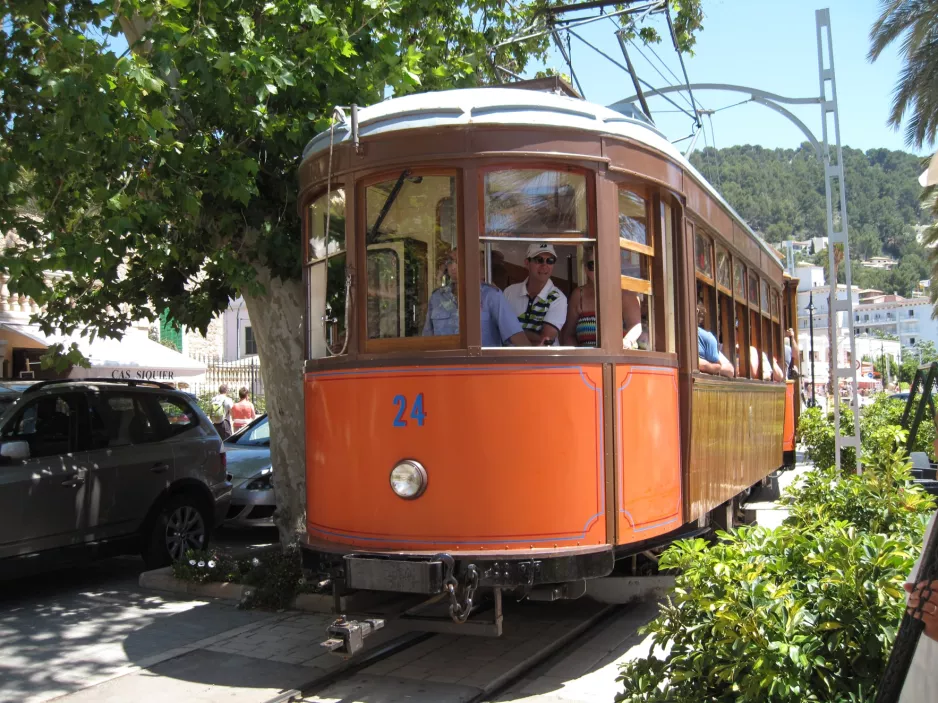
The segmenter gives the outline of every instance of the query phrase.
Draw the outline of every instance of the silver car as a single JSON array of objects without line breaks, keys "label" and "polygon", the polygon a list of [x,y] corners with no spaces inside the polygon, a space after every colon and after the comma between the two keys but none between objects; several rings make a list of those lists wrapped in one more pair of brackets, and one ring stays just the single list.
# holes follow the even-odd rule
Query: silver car
[{"label": "silver car", "polygon": [[233,486],[231,502],[224,525],[248,527],[269,526],[274,525],[272,517],[276,506],[272,484],[272,467],[270,453],[270,435],[267,415],[262,415],[238,432],[225,440],[229,476]]},{"label": "silver car", "polygon": [[206,548],[213,528],[223,520],[230,502],[231,484],[227,481],[224,448],[212,424],[190,397],[163,384],[147,382],[87,379],[41,382],[29,387],[0,416],[0,572],[17,575],[36,567],[59,565],[93,556],[140,552],[151,569],[182,558],[188,549]]}]

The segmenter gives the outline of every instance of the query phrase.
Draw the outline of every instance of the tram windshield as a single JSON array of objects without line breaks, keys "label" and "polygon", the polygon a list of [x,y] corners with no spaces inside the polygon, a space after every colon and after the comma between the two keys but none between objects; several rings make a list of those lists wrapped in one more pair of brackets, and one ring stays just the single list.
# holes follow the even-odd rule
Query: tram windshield
[{"label": "tram windshield", "polygon": [[459,347],[460,331],[456,285],[452,285],[453,267],[447,266],[449,253],[456,249],[456,175],[415,175],[406,169],[395,177],[369,185],[366,190],[366,220],[367,340],[381,340],[421,337],[426,326],[432,293],[442,286],[449,286],[450,296],[445,305],[434,311],[440,333],[435,335],[438,349]]}]

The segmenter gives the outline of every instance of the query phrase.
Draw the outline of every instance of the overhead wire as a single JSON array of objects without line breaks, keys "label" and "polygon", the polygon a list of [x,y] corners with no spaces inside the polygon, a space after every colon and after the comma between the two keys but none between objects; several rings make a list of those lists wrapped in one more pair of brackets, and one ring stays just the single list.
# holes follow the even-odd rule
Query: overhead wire
[{"label": "overhead wire", "polygon": [[[575,37],[616,66],[627,73],[629,73],[627,67],[622,64],[572,30],[567,30],[571,35]],[[691,118],[695,119],[693,114],[687,110],[666,95],[659,96],[675,107],[679,111]],[[636,77],[645,87],[654,89],[654,86],[637,76]]]},{"label": "overhead wire", "polygon": [[[634,40],[629,40],[629,42],[638,52],[647,63],[651,66],[664,81],[666,85],[670,85],[670,80],[658,68],[642,51],[640,46]],[[688,104],[688,106],[691,110],[695,110],[696,106],[688,98],[683,92],[677,94]]]},{"label": "overhead wire", "polygon": [[687,89],[694,111],[697,116],[697,125],[701,124],[699,113],[690,83],[685,63],[677,40],[677,36],[675,31],[670,12],[670,6],[665,4],[665,14],[673,45],[678,56]]}]

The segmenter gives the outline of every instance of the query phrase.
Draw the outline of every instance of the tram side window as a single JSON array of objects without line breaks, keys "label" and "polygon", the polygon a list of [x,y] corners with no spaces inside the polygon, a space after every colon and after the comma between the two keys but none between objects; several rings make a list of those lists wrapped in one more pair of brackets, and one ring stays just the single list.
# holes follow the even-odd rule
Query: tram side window
[{"label": "tram side window", "polygon": [[770,312],[772,321],[773,339],[773,350],[777,357],[777,361],[782,377],[780,380],[784,380],[787,376],[788,365],[785,361],[785,355],[783,342],[782,323],[780,315],[780,300],[779,293],[774,290],[770,290]]},{"label": "tram side window", "polygon": [[721,340],[723,353],[735,367],[737,356],[736,351],[735,318],[732,295],[732,272],[731,259],[726,249],[718,245],[716,249],[716,283],[718,303],[718,316],[719,338]]},{"label": "tram side window", "polygon": [[778,348],[776,341],[776,330],[771,318],[770,303],[770,289],[766,280],[760,278],[760,293],[761,319],[763,334],[763,344],[761,356],[762,366],[762,380],[780,382],[785,379],[779,363]]},{"label": "tram side window", "polygon": [[[596,346],[599,332],[596,303],[594,245],[588,222],[586,175],[578,171],[561,169],[502,169],[484,172],[483,180],[485,229],[480,238],[483,279],[490,287],[489,294],[483,287],[483,298],[492,298],[491,291],[502,295],[523,330],[524,339],[518,342],[504,334],[508,321],[494,330],[491,310],[487,310],[483,299],[482,326],[483,346],[493,346],[493,336],[501,336],[500,344],[508,343],[536,347],[569,344]],[[575,302],[576,319],[569,325],[571,301]]]},{"label": "tram side window", "polygon": [[456,266],[450,265],[449,260],[456,247],[456,175],[421,175],[406,169],[395,176],[368,186],[365,191],[366,305],[366,349],[377,350],[410,347],[409,343],[399,341],[419,337],[434,337],[423,348],[454,348],[459,346],[460,323]]},{"label": "tram side window", "polygon": [[311,358],[321,358],[330,353],[337,354],[345,347],[347,314],[346,307],[346,275],[345,194],[343,189],[337,188],[317,199],[307,208],[307,265],[309,305],[309,349]]},{"label": "tram side window", "polygon": [[749,316],[750,342],[750,378],[757,379],[762,378],[762,364],[761,355],[763,347],[763,340],[759,298],[759,279],[756,273],[749,271],[748,276]]},{"label": "tram side window", "polygon": [[721,375],[731,377],[735,374],[733,365],[729,361],[723,349],[724,340],[721,336],[717,322],[715,281],[713,277],[714,269],[714,242],[706,235],[696,229],[692,223],[687,224],[694,231],[695,253],[695,264],[697,283],[697,321],[698,369],[704,373]]},{"label": "tram side window", "polygon": [[739,259],[733,259],[733,288],[735,313],[736,351],[736,377],[750,377],[750,355],[747,351],[751,344],[751,338],[749,330],[747,297],[748,279],[745,265]]},{"label": "tram side window", "polygon": [[627,188],[620,188],[618,192],[620,261],[620,281],[623,324],[623,349],[655,349],[655,341],[653,291],[653,259],[655,255],[654,240],[650,230],[650,200],[646,194]]}]

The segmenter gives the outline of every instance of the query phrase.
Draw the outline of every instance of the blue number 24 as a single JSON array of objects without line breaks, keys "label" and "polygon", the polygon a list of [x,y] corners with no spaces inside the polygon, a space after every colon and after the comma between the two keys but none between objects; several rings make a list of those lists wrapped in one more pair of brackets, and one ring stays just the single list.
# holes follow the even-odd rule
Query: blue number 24
[{"label": "blue number 24", "polygon": [[[393,427],[406,427],[408,422],[404,418],[407,407],[407,398],[403,395],[396,395],[393,400],[393,404],[398,406],[398,411],[393,423]],[[424,407],[423,393],[419,393],[416,397],[410,414],[410,418],[416,420],[419,426],[423,427],[426,415]]]}]

